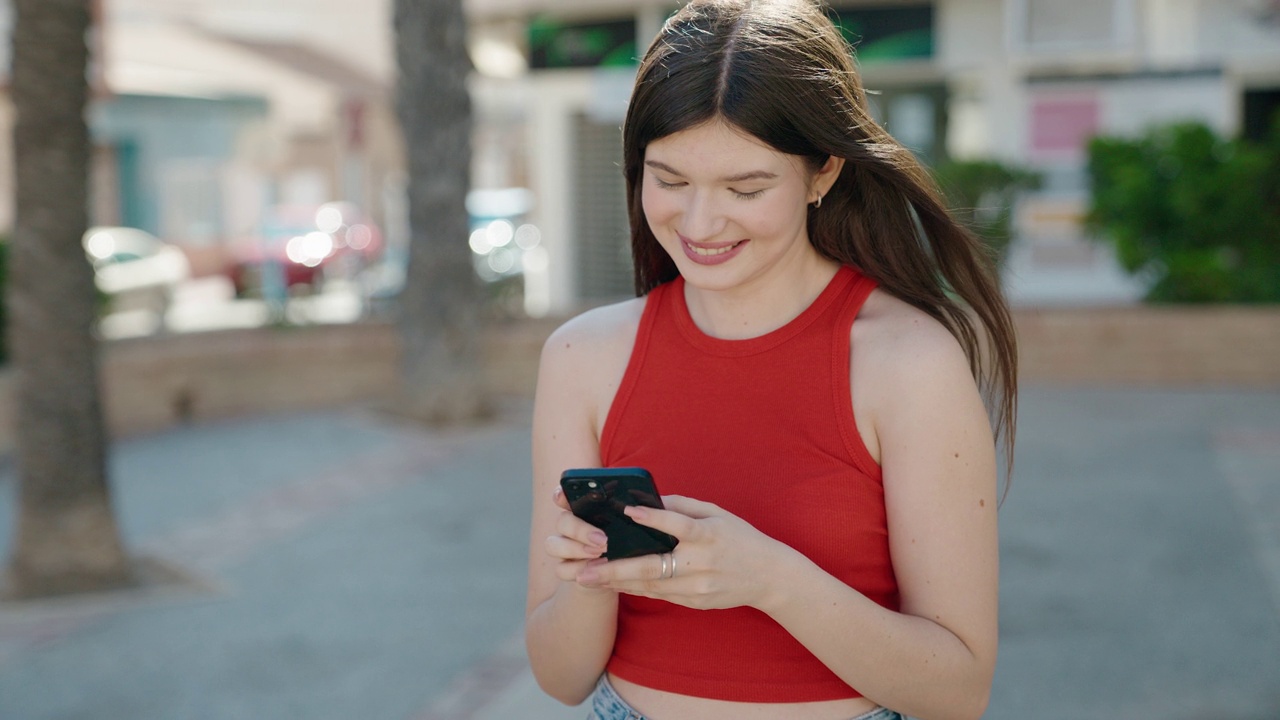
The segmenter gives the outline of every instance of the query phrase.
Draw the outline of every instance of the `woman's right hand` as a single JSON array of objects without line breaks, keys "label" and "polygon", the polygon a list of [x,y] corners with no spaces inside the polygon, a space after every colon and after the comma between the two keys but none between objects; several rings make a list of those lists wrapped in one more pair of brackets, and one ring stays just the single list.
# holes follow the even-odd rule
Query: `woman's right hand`
[{"label": "woman's right hand", "polygon": [[577,517],[571,512],[568,501],[561,488],[556,487],[553,494],[553,501],[560,510],[555,523],[556,535],[548,536],[545,541],[545,552],[557,561],[554,572],[560,580],[576,582],[579,575],[589,562],[600,559],[607,549],[607,537],[602,530]]}]

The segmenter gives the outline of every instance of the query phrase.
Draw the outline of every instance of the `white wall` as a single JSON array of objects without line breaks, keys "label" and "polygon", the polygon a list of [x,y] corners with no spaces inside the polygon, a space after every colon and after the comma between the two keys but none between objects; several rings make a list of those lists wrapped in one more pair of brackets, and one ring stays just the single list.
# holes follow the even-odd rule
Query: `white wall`
[{"label": "white wall", "polygon": [[1201,0],[1149,0],[1143,6],[1140,20],[1143,28],[1142,41],[1147,62],[1156,67],[1172,67],[1185,66],[1195,61],[1200,55],[1197,38]]},{"label": "white wall", "polygon": [[995,157],[1014,161],[1019,160],[1025,123],[1020,122],[1020,77],[1011,63],[1006,46],[1005,10],[1003,0],[942,0],[937,7],[937,62],[948,79],[950,99],[947,147],[949,155],[959,158]]},{"label": "white wall", "polygon": [[384,81],[390,81],[394,75],[394,45],[391,0],[207,0],[108,0],[105,4],[111,17],[117,20],[135,19],[141,17],[177,20],[238,36],[268,40],[298,42],[328,52]]},{"label": "white wall", "polygon": [[338,99],[332,87],[312,77],[271,62],[252,52],[170,21],[151,19],[109,24],[105,32],[105,59],[107,84],[112,91],[120,93],[205,96],[254,95],[268,99],[272,119],[283,133],[319,135],[332,131],[338,119]]},{"label": "white wall", "polygon": [[1234,133],[1238,124],[1238,115],[1233,87],[1221,76],[1177,76],[1166,78],[1141,78],[1118,80],[1106,84],[1102,93],[1102,127],[1107,134],[1138,135],[1152,125],[1167,123],[1174,120],[1200,120],[1224,135]]},{"label": "white wall", "polygon": [[1199,57],[1207,59],[1223,59],[1233,64],[1269,64],[1274,68],[1280,61],[1280,19],[1266,23],[1261,20],[1261,9],[1264,3],[1257,0],[1199,0],[1196,21],[1199,31],[1197,35],[1197,49]]},{"label": "white wall", "polygon": [[578,291],[575,270],[577,257],[574,250],[573,223],[574,206],[572,164],[574,149],[572,134],[572,116],[589,105],[591,92],[590,71],[566,70],[530,76],[531,100],[528,106],[528,146],[530,150],[530,184],[536,199],[531,221],[542,230],[542,241],[549,254],[546,281],[549,294],[547,308],[550,314],[564,314],[575,310]]}]

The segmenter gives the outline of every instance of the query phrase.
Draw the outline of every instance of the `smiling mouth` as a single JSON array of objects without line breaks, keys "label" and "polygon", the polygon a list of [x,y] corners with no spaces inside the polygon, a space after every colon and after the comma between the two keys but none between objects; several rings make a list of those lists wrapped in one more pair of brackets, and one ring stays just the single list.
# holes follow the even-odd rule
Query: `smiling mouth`
[{"label": "smiling mouth", "polygon": [[698,246],[688,242],[684,244],[694,253],[700,256],[708,257],[721,255],[731,251],[739,246],[743,241],[740,241],[727,245],[715,248],[707,248]]}]

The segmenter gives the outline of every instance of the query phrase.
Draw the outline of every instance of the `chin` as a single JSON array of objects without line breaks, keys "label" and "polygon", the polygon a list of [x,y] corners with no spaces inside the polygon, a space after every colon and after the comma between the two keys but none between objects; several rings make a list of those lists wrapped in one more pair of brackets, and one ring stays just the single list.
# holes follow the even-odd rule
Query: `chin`
[{"label": "chin", "polygon": [[718,266],[705,266],[690,262],[677,263],[677,268],[687,284],[701,290],[724,290],[732,288],[740,284],[744,279],[744,274],[740,269],[729,264]]}]

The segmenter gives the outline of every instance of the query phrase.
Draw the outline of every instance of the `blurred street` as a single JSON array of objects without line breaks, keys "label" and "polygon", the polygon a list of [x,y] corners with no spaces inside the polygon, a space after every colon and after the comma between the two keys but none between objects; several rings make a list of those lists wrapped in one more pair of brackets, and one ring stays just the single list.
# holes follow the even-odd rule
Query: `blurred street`
[{"label": "blurred street", "polygon": [[[66,599],[0,606],[0,719],[159,720],[257,718],[429,720],[581,719],[584,710],[563,708],[538,693],[526,669],[521,640],[528,514],[528,407],[512,407],[494,424],[443,432],[402,425],[361,408],[205,423],[118,442],[111,461],[117,511],[130,548],[181,578],[162,586],[91,599]],[[1272,720],[1280,716],[1280,392],[1109,390],[1031,387],[1023,395],[1015,480],[1002,512],[1002,648],[989,718],[994,720],[1165,719]],[[14,472],[10,462],[0,472],[0,557],[6,557],[13,532]]]},{"label": "blurred street", "polygon": [[[137,309],[107,314],[99,323],[99,332],[107,340],[149,335],[158,332],[198,332],[224,329],[261,327],[273,321],[272,308],[262,298],[237,298],[231,282],[223,276],[210,276],[185,280],[175,286],[171,302],[162,314],[148,309]],[[313,294],[289,298],[279,313],[281,319],[298,325],[352,322],[368,314],[370,307],[366,295],[355,282],[336,280],[325,284],[323,288]]]}]

